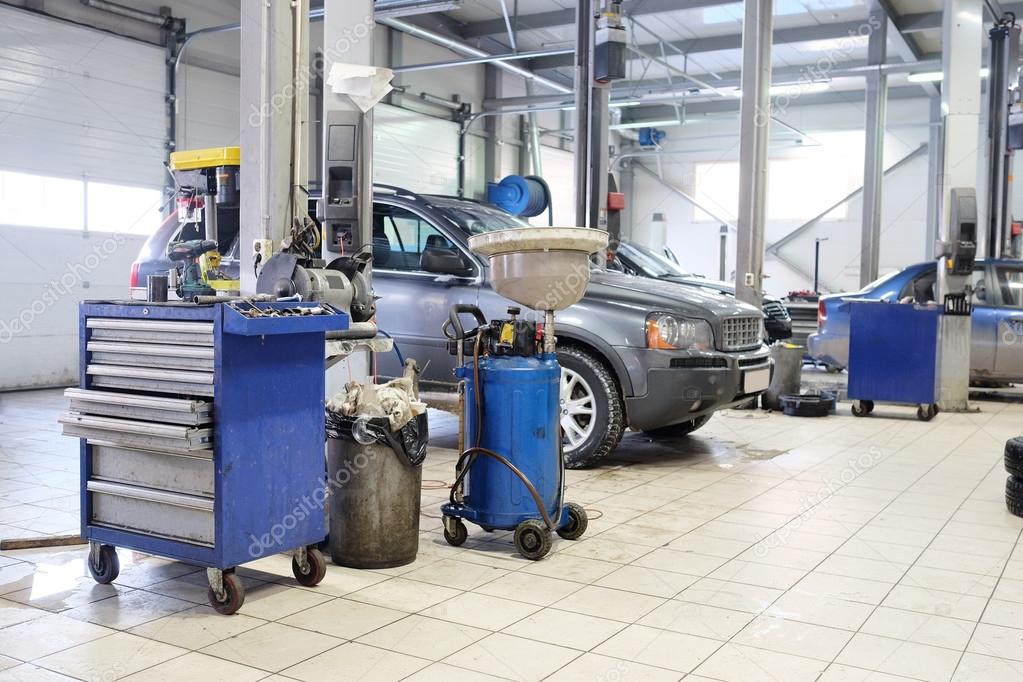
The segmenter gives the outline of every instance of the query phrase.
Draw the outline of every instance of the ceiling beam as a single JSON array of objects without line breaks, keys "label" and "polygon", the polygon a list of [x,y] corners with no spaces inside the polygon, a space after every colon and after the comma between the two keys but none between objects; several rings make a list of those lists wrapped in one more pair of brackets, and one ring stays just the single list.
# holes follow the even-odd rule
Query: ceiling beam
[{"label": "ceiling beam", "polygon": [[[900,32],[908,34],[930,30],[940,30],[942,27],[942,12],[938,11],[936,12],[931,12],[907,14],[898,19],[895,23]],[[1023,15],[1023,3],[1010,3],[1001,5],[1003,11],[1012,12],[1018,15]]]},{"label": "ceiling beam", "polygon": [[[817,25],[809,27],[787,28],[774,30],[774,44],[787,44],[831,39],[846,38],[859,35],[863,22],[859,21],[852,21]],[[673,45],[684,53],[691,54],[737,49],[741,48],[742,33],[736,33],[704,38],[671,41]],[[530,66],[535,70],[540,70],[567,67],[572,65],[573,58],[569,55],[533,59]],[[658,43],[639,46],[640,51],[657,54],[661,51]],[[629,54],[629,58],[641,58],[633,54]]]},{"label": "ceiling beam", "polygon": [[[638,16],[642,15],[708,7],[730,4],[738,4],[736,0],[626,0],[621,8],[624,14]],[[568,8],[529,14],[519,14],[517,18],[518,30],[540,29],[574,25],[575,21],[575,8]],[[473,38],[506,34],[506,27],[503,17],[494,19],[468,23],[462,27],[461,34],[466,38]]]},{"label": "ceiling beam", "polygon": [[[897,54],[905,61],[919,61],[922,57],[922,51],[912,37],[902,32],[899,27],[900,15],[889,0],[877,0],[879,6],[886,16],[892,30],[888,30],[886,34],[890,39]],[[935,97],[939,96],[938,88],[933,82],[920,83],[921,88],[928,96]]]},{"label": "ceiling beam", "polygon": [[[798,106],[837,104],[852,104],[863,105],[863,90],[858,89],[846,91],[835,91],[819,93],[807,93],[798,98]],[[740,98],[720,98],[712,100],[687,104],[685,111],[687,119],[711,114],[739,112]],[[676,117],[674,107],[665,105],[623,108],[622,123],[633,123],[647,121],[665,120]],[[923,99],[922,91],[916,86],[889,87],[888,100],[897,100],[917,98]],[[641,117],[636,115],[642,111]]]}]

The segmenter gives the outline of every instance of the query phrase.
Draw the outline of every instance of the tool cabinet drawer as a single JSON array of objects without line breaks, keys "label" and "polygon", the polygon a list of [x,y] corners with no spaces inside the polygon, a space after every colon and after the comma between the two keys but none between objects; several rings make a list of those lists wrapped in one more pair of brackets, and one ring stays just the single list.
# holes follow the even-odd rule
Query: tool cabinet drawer
[{"label": "tool cabinet drawer", "polygon": [[64,434],[134,449],[150,449],[182,454],[187,454],[202,450],[211,451],[214,429],[205,427],[195,427],[173,424],[165,424],[97,416],[70,414],[59,417]]},{"label": "tool cabinet drawer", "polygon": [[100,480],[142,486],[155,489],[212,498],[215,490],[214,475],[214,465],[211,451],[205,451],[206,456],[185,455],[125,448],[89,440],[92,456],[92,467],[89,480]]},{"label": "tool cabinet drawer", "polygon": [[86,327],[90,330],[89,341],[133,342],[170,345],[213,346],[213,322],[203,322],[111,318],[89,318],[86,322]]},{"label": "tool cabinet drawer", "polygon": [[214,366],[214,351],[213,347],[186,345],[170,345],[149,343],[106,341],[88,341],[87,346],[91,363],[100,364],[136,366],[177,370],[202,370],[212,373]]},{"label": "tool cabinet drawer", "polygon": [[136,391],[191,395],[210,397],[214,394],[214,371],[206,372],[98,364],[87,364],[86,372],[90,376],[92,385],[99,388],[115,388]]},{"label": "tool cabinet drawer", "polygon": [[180,399],[73,388],[65,389],[64,395],[70,400],[70,410],[78,413],[146,421],[197,426],[210,423],[213,418],[213,407],[211,402],[202,400]]},{"label": "tool cabinet drawer", "polygon": [[90,523],[131,531],[153,536],[174,539],[200,545],[213,546],[215,539],[214,500],[205,498],[104,481],[89,481],[86,486],[90,496]]}]

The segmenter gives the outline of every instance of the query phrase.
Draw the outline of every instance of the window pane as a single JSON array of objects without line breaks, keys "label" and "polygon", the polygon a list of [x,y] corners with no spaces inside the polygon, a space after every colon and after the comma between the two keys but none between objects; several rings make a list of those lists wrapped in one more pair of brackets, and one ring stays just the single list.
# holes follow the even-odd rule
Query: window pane
[{"label": "window pane", "polygon": [[93,182],[87,182],[88,210],[88,230],[98,232],[115,232],[129,234],[152,234],[161,223],[162,194],[159,190]]},{"label": "window pane", "polygon": [[1023,308],[1023,270],[1016,268],[1002,266],[997,267],[997,274],[1003,305],[1018,308]]},{"label": "window pane", "polygon": [[[421,254],[427,248],[453,248],[453,244],[433,226],[415,214],[396,207],[381,208],[375,217],[374,238],[374,261],[376,268],[407,271],[421,271]],[[386,215],[379,215],[386,211]]]},{"label": "window pane", "polygon": [[0,171],[0,223],[4,224],[76,230],[83,230],[83,181],[49,177],[10,171]]}]

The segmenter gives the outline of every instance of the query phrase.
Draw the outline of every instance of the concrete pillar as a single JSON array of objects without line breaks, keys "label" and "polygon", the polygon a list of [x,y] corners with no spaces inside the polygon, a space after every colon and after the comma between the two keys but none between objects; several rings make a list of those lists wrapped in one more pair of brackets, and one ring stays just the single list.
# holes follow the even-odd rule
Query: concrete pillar
[{"label": "concrete pillar", "polygon": [[[295,47],[291,3],[267,3],[260,0],[242,0],[241,12],[240,133],[241,156],[243,167],[240,177],[240,222],[241,294],[252,294],[256,292],[253,247],[257,240],[272,240],[276,251],[290,224],[289,197],[291,190],[291,172],[290,157],[292,129],[295,121],[291,98],[286,95],[291,91],[293,56]],[[295,10],[308,25],[308,0],[300,0]],[[308,117],[308,98],[302,94],[299,110],[300,123]]]},{"label": "concrete pillar", "polygon": [[[880,248],[884,147],[887,97],[887,76],[879,68],[866,76],[865,156],[864,161],[860,264],[860,287],[865,286],[878,278]],[[872,0],[870,8],[869,25],[873,27],[868,40],[868,65],[880,67],[886,60],[886,50],[888,17],[879,0]]]},{"label": "concrete pillar", "polygon": [[[944,116],[944,153],[943,162],[941,240],[950,239],[951,193],[954,188],[976,188],[978,184],[978,140],[981,100],[980,73],[983,44],[983,10],[981,0],[945,0],[943,14],[943,77],[941,97]],[[962,411],[968,409],[970,342],[970,317],[946,315],[942,317],[939,380],[940,406],[947,411]],[[938,259],[938,300],[943,301],[946,294],[963,292],[970,279],[950,275],[944,266],[944,259]]]},{"label": "concrete pillar", "polygon": [[740,126],[740,172],[737,241],[736,297],[759,308],[761,304],[766,220],[766,202],[768,163],[767,155],[770,121],[771,52],[773,21],[773,0],[746,0],[742,39],[743,57],[741,83]]}]

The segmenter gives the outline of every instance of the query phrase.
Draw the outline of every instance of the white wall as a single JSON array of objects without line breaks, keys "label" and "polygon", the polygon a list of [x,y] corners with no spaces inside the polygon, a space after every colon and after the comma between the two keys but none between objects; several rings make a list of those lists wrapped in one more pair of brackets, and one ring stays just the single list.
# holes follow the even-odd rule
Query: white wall
[{"label": "white wall", "polygon": [[[791,107],[778,116],[811,137],[805,146],[795,144],[796,135],[778,126],[772,127],[771,160],[798,160],[824,168],[829,180],[823,189],[807,190],[801,216],[768,219],[766,242],[771,245],[861,185],[863,158],[863,110],[861,101],[840,105]],[[822,282],[828,290],[858,289],[859,243],[862,201],[858,196],[844,205],[844,217],[828,216],[781,249],[781,254],[795,265],[796,269],[769,255],[765,264],[765,290],[781,296],[793,290],[810,288],[815,237],[828,237],[822,246]],[[665,213],[668,224],[668,243],[687,269],[716,278],[719,267],[719,222],[702,215],[687,201],[637,170],[632,210],[636,224],[648,224],[655,212]],[[925,232],[927,183],[926,152],[885,178],[883,190],[881,271],[891,270],[926,258]],[[694,196],[697,164],[738,162],[738,116],[700,119],[684,126],[667,128],[666,150],[681,153],[664,155],[660,162],[664,180]],[[924,99],[890,101],[885,150],[886,168],[928,140],[928,101]],[[729,234],[726,270],[731,278],[735,265],[735,231]],[[717,206],[715,212],[734,224],[734,217],[725,206]],[[645,166],[656,171],[658,165],[655,159],[641,159]]]}]

